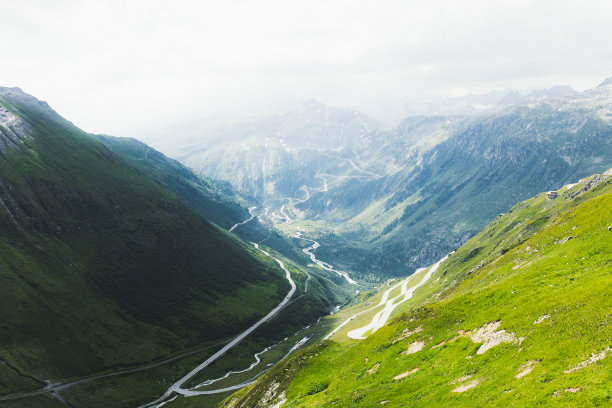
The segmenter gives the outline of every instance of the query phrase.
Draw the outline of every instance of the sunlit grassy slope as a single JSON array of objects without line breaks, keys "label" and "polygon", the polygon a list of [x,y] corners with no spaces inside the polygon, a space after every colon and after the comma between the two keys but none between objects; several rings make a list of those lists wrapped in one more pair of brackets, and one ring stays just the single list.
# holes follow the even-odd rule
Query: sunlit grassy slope
[{"label": "sunlit grassy slope", "polygon": [[383,406],[387,407],[556,406],[611,406],[612,399],[612,177],[597,174],[568,189],[564,188],[557,200],[546,200],[544,193],[519,204],[500,216],[443,262],[429,282],[417,291],[413,302],[389,324],[362,341],[324,341],[302,351],[269,372],[258,383],[228,398],[222,407],[265,407],[286,401],[282,407],[366,407]]}]

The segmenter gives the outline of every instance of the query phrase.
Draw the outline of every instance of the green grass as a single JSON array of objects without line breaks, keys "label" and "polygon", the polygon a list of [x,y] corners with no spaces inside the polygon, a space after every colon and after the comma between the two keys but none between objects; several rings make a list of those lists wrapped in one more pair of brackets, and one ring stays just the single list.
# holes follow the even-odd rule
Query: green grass
[{"label": "green grass", "polygon": [[[210,341],[235,335],[264,315],[280,301],[289,289],[283,272],[273,260],[263,257],[248,244],[205,220],[188,204],[154,178],[146,176],[96,139],[78,129],[37,100],[20,92],[1,89],[0,104],[13,112],[28,125],[27,135],[17,147],[3,150],[0,156],[0,308],[0,357],[24,375],[19,375],[1,365],[0,393],[7,394],[38,388],[36,381],[72,378],[109,370],[118,370],[165,357]],[[21,405],[35,404],[32,400]]]},{"label": "green grass", "polygon": [[143,143],[131,138],[123,138],[100,135],[95,135],[95,137],[133,166],[142,171],[143,175],[150,178],[156,182],[174,193],[183,200],[196,212],[215,224],[227,230],[234,224],[248,218],[247,203],[244,199],[236,194],[228,183],[209,179],[195,174],[190,170],[178,162],[169,158]]},{"label": "green grass", "polygon": [[[505,215],[499,217],[445,261],[427,284],[418,290],[413,303],[393,321],[363,341],[322,342],[302,351],[264,376],[257,384],[228,398],[222,406],[245,407],[263,406],[264,394],[275,384],[280,384],[274,395],[283,394],[288,399],[284,407],[354,406],[373,407],[386,400],[385,407],[476,406],[570,406],[583,407],[610,406],[612,396],[612,352],[605,358],[576,371],[565,373],[590,357],[612,346],[612,233],[612,181],[609,177],[588,191],[581,191],[590,181],[586,181],[566,192],[557,200],[547,201],[542,194],[517,205]],[[513,335],[516,340],[502,343],[481,354],[476,354],[481,344],[459,334],[498,321],[501,329]],[[410,344],[417,341],[424,342],[423,350],[411,354],[404,354]],[[476,387],[461,393],[451,392],[458,386],[478,380]],[[516,379],[524,364],[531,361],[534,365],[532,372]],[[423,330],[398,341],[404,333],[418,327]],[[416,368],[415,372],[397,381],[393,377]],[[470,379],[456,382],[467,375]],[[378,369],[368,372],[378,363]]]}]

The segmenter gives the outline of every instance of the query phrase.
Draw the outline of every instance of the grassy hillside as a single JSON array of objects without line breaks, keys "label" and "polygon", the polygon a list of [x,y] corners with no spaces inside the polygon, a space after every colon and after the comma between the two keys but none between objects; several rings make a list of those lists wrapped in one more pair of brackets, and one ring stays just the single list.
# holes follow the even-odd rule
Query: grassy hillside
[{"label": "grassy hillside", "polygon": [[199,216],[170,190],[128,163],[100,142],[63,119],[45,104],[17,89],[0,88],[0,302],[0,395],[39,388],[42,380],[55,380],[154,360],[199,344],[227,338],[265,314],[285,296],[289,286],[274,261],[254,255],[254,249]]},{"label": "grassy hillside", "polygon": [[262,407],[273,406],[294,407],[353,406],[418,407],[445,406],[462,407],[485,406],[610,406],[612,396],[612,177],[597,174],[566,190],[555,200],[547,200],[543,193],[516,206],[495,220],[442,263],[429,282],[415,292],[415,301],[389,324],[361,341],[323,341],[297,354],[265,375],[254,385],[227,399],[222,407]]},{"label": "grassy hillside", "polygon": [[[608,168],[612,165],[612,129],[609,105],[612,95],[609,89],[587,91],[577,96],[514,109],[476,119],[453,132],[448,138],[435,146],[418,154],[400,147],[394,162],[401,168],[396,173],[377,180],[347,182],[342,188],[319,194],[296,207],[306,212],[306,219],[320,220],[315,230],[321,237],[321,257],[361,273],[383,276],[403,274],[434,262],[444,254],[458,247],[501,213],[505,212],[515,203],[526,199],[543,190],[553,189]],[[377,217],[369,216],[374,211]]]},{"label": "grassy hillside", "polygon": [[122,138],[103,135],[95,135],[95,137],[133,166],[141,170],[143,174],[151,178],[180,197],[198,213],[217,225],[226,229],[248,217],[247,202],[233,191],[229,183],[205,178],[197,175],[177,161],[169,158],[143,143],[131,138]]}]

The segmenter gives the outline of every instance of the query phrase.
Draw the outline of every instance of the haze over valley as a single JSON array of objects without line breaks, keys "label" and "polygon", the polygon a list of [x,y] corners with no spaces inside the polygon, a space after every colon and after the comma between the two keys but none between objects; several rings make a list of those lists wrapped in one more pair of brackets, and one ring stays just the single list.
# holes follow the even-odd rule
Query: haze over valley
[{"label": "haze over valley", "polygon": [[4,4],[1,20],[0,118],[0,407],[164,407],[273,408],[312,407],[460,407],[487,406],[604,407],[612,405],[612,230],[612,9],[606,2],[590,0],[577,4],[547,1],[389,2],[194,2],[60,1],[49,4],[39,1]]}]

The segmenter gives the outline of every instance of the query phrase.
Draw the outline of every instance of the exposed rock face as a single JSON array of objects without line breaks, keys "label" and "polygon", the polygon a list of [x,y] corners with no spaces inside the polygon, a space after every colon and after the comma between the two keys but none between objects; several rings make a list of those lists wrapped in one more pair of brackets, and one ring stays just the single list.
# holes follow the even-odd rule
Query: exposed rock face
[{"label": "exposed rock face", "polygon": [[605,358],[609,355],[612,355],[612,348],[608,347],[598,353],[594,353],[587,359],[581,362],[574,367],[564,371],[566,374],[574,372],[589,366],[590,365]]},{"label": "exposed rock face", "polygon": [[5,107],[0,104],[0,152],[4,152],[8,149],[14,148],[23,143],[29,132],[29,126],[21,119]]},{"label": "exposed rock face", "polygon": [[477,354],[484,354],[487,350],[504,342],[514,342],[518,340],[514,333],[509,333],[504,330],[497,330],[501,323],[498,321],[496,322],[489,323],[471,332],[466,332],[465,335],[472,339],[475,343],[483,343],[477,351]]}]

